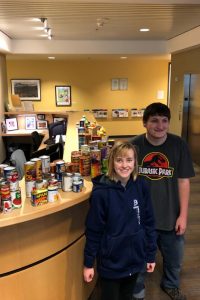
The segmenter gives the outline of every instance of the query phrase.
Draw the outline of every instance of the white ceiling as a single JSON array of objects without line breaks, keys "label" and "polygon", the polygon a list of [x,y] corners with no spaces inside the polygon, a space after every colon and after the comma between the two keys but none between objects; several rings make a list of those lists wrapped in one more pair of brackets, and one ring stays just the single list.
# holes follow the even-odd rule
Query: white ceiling
[{"label": "white ceiling", "polygon": [[[128,43],[136,45],[145,41],[157,44],[159,42],[169,43],[176,39],[179,41],[181,36],[196,30],[200,30],[200,1],[136,1],[132,0],[122,1],[113,0],[107,1],[84,0],[86,1],[66,0],[59,1],[49,0],[36,1],[28,0],[0,0],[0,31],[8,37],[12,45],[8,53],[22,55],[27,54],[33,54],[29,48],[31,42],[36,53],[36,44],[41,46],[44,43],[43,51],[37,52],[41,54],[45,54],[45,48],[50,49],[53,44],[55,49],[47,52],[54,54],[58,53],[58,47],[55,46],[56,41],[60,48],[63,42],[67,42],[72,44],[78,41],[84,42],[113,44],[115,49],[112,53],[116,53],[116,46],[113,42],[120,42],[122,45]],[[48,25],[52,30],[52,40],[48,42],[46,37],[40,35],[44,34],[41,21],[35,22],[32,18],[48,18]],[[142,27],[149,28],[151,31],[142,33],[138,30]],[[88,48],[83,54],[91,54],[95,52],[91,48],[91,53]],[[103,23],[103,26],[98,27],[97,23]],[[19,50],[21,45],[23,45],[23,51]],[[24,47],[26,40],[27,42],[26,47]],[[200,43],[200,40],[195,43]],[[110,48],[110,55],[112,51]]]}]

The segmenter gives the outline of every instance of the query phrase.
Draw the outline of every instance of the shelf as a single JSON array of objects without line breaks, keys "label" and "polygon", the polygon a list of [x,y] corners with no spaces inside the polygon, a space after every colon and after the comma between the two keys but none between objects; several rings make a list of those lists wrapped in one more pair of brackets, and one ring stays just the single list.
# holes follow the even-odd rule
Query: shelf
[{"label": "shelf", "polygon": [[59,112],[61,111],[55,112],[56,111],[52,112],[36,111],[11,111],[7,112],[4,112],[1,114],[6,115],[18,115],[31,114],[35,114],[33,115],[38,114],[53,115],[67,115],[67,112]]}]

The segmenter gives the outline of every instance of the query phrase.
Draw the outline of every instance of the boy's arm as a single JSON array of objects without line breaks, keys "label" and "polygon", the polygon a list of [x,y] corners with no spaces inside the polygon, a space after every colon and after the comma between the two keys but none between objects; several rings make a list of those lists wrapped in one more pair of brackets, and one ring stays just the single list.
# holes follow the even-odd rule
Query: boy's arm
[{"label": "boy's arm", "polygon": [[190,189],[190,179],[188,178],[178,178],[178,184],[179,196],[180,208],[180,212],[179,216],[176,221],[176,225],[175,228],[177,235],[181,235],[185,233],[186,228],[187,224],[188,210],[189,201]]}]

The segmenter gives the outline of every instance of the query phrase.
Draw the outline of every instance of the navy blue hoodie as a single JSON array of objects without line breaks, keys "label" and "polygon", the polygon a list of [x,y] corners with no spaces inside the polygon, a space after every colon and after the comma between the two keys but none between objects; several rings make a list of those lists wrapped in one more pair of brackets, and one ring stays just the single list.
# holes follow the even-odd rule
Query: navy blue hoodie
[{"label": "navy blue hoodie", "polygon": [[84,253],[84,265],[89,268],[93,267],[95,262],[95,258],[97,258],[97,269],[100,276],[112,279],[119,278],[123,278],[141,271],[144,266],[147,262],[155,262],[156,244],[156,240],[155,225],[149,189],[143,178],[138,178],[135,182],[131,177],[124,188],[120,182],[111,181],[106,175],[101,175],[93,179],[93,189],[91,197],[90,207],[86,222],[86,243]]}]

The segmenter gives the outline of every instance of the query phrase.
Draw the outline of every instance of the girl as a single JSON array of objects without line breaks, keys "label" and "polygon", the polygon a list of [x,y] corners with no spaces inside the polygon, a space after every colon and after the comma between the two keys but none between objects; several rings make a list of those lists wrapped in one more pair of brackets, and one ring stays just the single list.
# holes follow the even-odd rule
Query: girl
[{"label": "girl", "polygon": [[146,263],[147,272],[153,272],[155,265],[156,241],[156,236],[154,226],[154,219],[149,190],[145,183],[142,179],[137,178],[137,171],[138,167],[136,150],[132,144],[126,141],[118,141],[113,147],[110,153],[108,161],[108,171],[107,175],[101,175],[93,179],[93,188],[91,198],[91,204],[86,223],[86,243],[84,253],[84,266],[83,275],[86,282],[92,281],[94,274],[94,263],[97,258],[97,268],[101,281],[102,300],[131,300],[134,286],[138,274],[143,268]]}]

